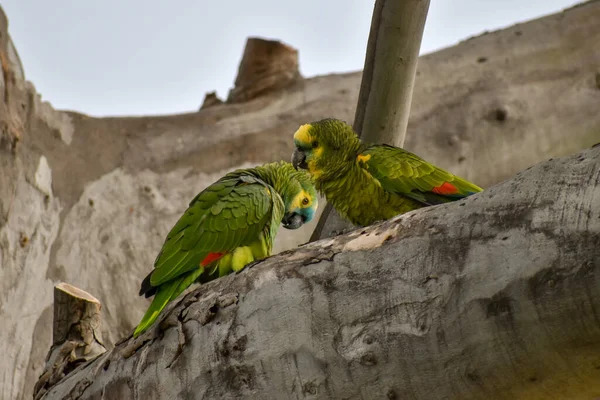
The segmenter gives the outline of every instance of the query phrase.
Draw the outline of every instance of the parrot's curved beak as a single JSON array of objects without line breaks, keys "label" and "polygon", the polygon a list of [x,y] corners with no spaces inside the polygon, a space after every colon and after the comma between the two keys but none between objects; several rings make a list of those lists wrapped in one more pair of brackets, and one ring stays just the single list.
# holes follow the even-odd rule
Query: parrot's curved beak
[{"label": "parrot's curved beak", "polygon": [[283,227],[291,230],[300,228],[304,223],[305,219],[302,215],[292,212],[286,214],[282,220]]},{"label": "parrot's curved beak", "polygon": [[293,153],[292,155],[291,162],[293,166],[297,171],[299,167],[300,168],[303,169],[307,169],[306,156],[304,152],[300,149],[296,148]]}]

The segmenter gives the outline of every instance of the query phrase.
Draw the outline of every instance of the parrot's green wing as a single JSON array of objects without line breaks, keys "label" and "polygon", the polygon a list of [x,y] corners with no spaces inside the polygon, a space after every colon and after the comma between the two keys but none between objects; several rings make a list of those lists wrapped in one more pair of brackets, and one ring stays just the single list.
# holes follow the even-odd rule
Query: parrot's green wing
[{"label": "parrot's green wing", "polygon": [[194,198],[186,211],[169,233],[161,251],[155,260],[155,267],[148,282],[153,288],[194,269],[203,267],[240,246],[244,246],[256,241],[270,220],[276,201],[282,203],[280,196],[268,185],[259,179],[251,176],[233,176],[227,175],[204,190]]},{"label": "parrot's green wing", "polygon": [[450,202],[484,190],[479,187],[465,180],[427,162],[415,155],[403,149],[386,145],[374,145],[369,147],[358,156],[359,165],[366,169],[381,185],[384,190],[409,197],[426,205],[432,205]]}]

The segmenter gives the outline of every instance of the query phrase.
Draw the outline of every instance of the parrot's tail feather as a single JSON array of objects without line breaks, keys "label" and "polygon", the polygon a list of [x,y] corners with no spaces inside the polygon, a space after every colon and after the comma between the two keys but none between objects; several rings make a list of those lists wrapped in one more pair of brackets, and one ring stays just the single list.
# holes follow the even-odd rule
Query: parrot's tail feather
[{"label": "parrot's tail feather", "polygon": [[144,279],[141,284],[140,290],[139,292],[139,296],[145,295],[146,299],[156,294],[156,287],[153,287],[150,282],[152,273],[151,271]]},{"label": "parrot's tail feather", "polygon": [[149,298],[155,295],[157,290],[157,288],[156,287],[152,287],[149,291],[145,292],[144,296],[146,297],[144,298]]},{"label": "parrot's tail feather", "polygon": [[[134,333],[134,337],[136,337],[150,327],[156,320],[167,304],[179,296],[183,292],[203,274],[205,268],[201,267],[191,271],[157,287],[151,287],[151,293],[156,295],[153,300]],[[149,286],[150,274],[144,281],[144,282],[148,281]],[[142,282],[142,287],[145,285]]]},{"label": "parrot's tail feather", "polygon": [[143,332],[155,322],[160,313],[172,299],[178,295],[177,291],[180,280],[176,280],[160,288],[160,290],[153,288],[156,294],[151,304],[134,332],[133,336],[136,337]]}]

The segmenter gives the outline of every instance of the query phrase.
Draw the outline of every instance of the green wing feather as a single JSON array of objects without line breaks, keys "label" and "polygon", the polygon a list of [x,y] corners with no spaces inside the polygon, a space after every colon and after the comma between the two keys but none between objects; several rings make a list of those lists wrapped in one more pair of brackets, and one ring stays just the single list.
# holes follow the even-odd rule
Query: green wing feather
[{"label": "green wing feather", "polygon": [[196,198],[168,235],[165,243],[155,262],[155,268],[149,281],[152,286],[160,285],[198,267],[203,259],[211,253],[231,251],[240,246],[248,245],[257,239],[270,218],[273,206],[270,187],[253,177],[253,183],[237,181],[233,183],[227,180],[215,183]]},{"label": "green wing feather", "polygon": [[407,196],[426,205],[431,205],[450,202],[484,190],[482,188],[429,163],[412,153],[400,148],[386,145],[375,145],[368,148],[359,155],[360,165],[368,171],[374,178],[378,180],[384,190]]},{"label": "green wing feather", "polygon": [[[200,264],[210,253],[229,253],[241,246],[255,245],[258,240],[272,240],[269,234],[274,219],[280,221],[283,213],[283,202],[277,191],[256,177],[233,173],[227,175],[197,195],[169,233],[161,250],[155,261],[155,268],[142,284],[140,294],[155,295],[153,301],[135,331],[134,336],[138,335],[151,325],[165,306],[198,279],[205,282],[217,277],[222,273],[223,265],[218,261],[205,265]],[[231,261],[231,254],[226,254],[222,260]],[[210,265],[210,270],[204,269]]]}]

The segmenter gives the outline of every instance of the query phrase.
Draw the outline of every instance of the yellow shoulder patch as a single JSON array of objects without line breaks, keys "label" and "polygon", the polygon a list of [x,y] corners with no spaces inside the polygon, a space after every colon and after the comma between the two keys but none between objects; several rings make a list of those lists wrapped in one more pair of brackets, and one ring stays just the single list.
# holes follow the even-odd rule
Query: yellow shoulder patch
[{"label": "yellow shoulder patch", "polygon": [[321,176],[323,174],[322,170],[318,169],[315,166],[311,167],[310,162],[309,164],[309,169],[312,176],[314,180],[318,180]]},{"label": "yellow shoulder patch", "polygon": [[366,163],[371,157],[371,154],[363,155],[362,154],[357,156],[357,161],[360,162]]},{"label": "yellow shoulder patch", "polygon": [[304,143],[310,143],[310,136],[308,132],[312,126],[310,125],[312,124],[305,124],[300,126],[296,132],[295,132],[293,137],[295,141],[298,141]]}]

